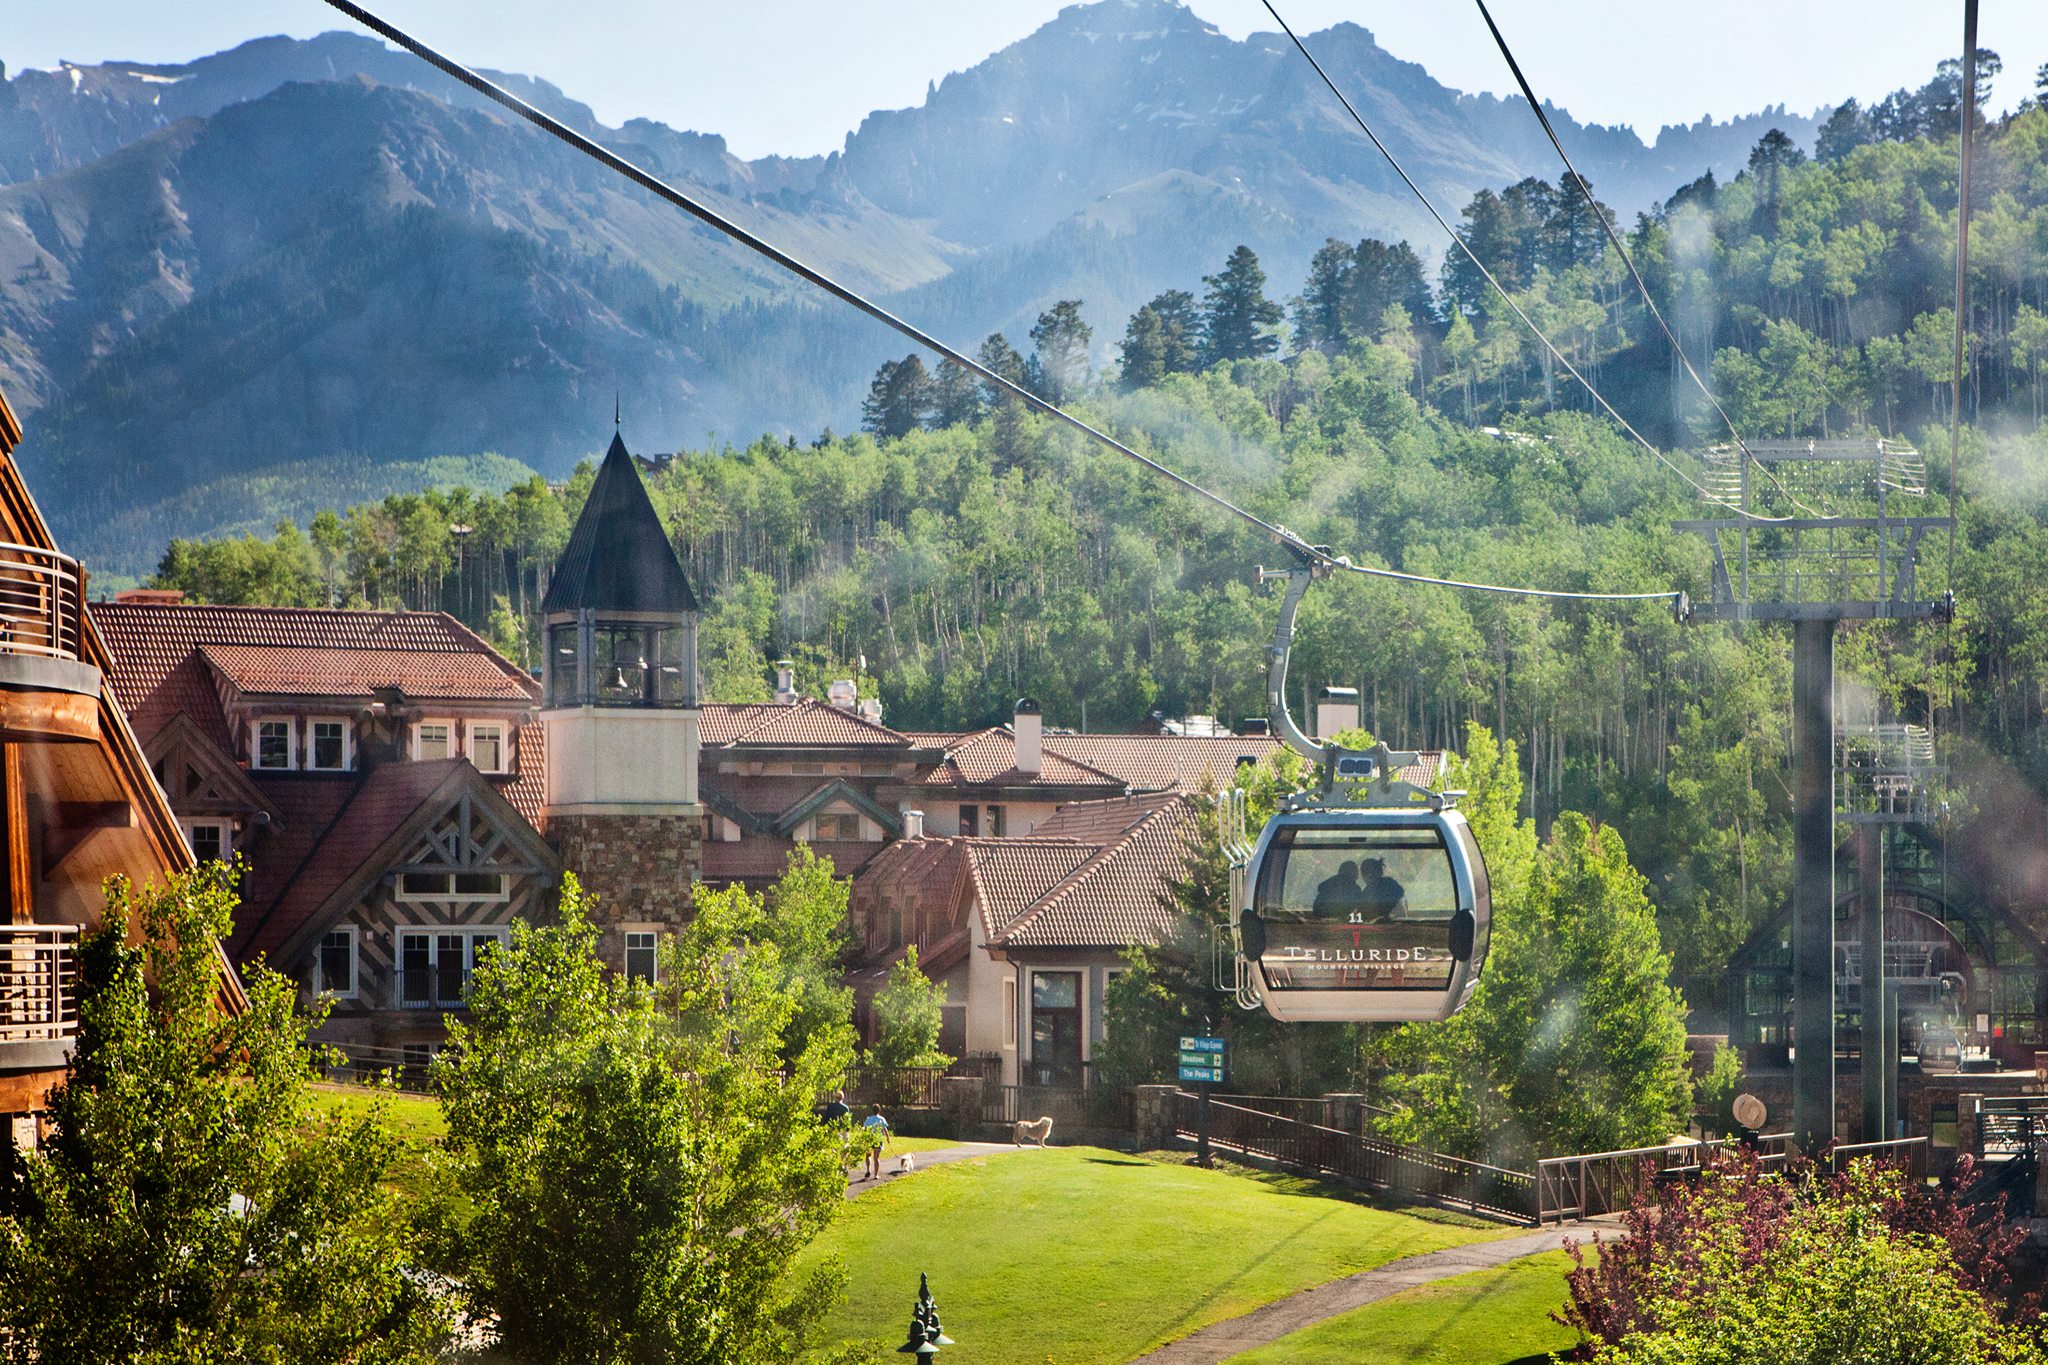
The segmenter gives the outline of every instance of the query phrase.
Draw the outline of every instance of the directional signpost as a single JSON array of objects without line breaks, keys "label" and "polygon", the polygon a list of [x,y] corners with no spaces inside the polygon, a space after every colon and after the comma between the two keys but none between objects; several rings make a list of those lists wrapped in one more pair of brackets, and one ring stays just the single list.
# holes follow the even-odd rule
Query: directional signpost
[{"label": "directional signpost", "polygon": [[1225,1080],[1225,1040],[1207,1036],[1179,1036],[1178,1077],[1181,1084],[1195,1086],[1199,1098],[1198,1165],[1207,1168],[1210,1164],[1209,1129],[1209,1102],[1211,1089]]}]

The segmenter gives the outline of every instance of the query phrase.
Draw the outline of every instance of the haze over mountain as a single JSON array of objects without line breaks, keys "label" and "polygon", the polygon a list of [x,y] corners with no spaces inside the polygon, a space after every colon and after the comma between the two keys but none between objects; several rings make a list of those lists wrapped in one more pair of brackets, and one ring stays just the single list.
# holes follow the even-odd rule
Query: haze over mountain
[{"label": "haze over mountain", "polygon": [[[0,86],[0,386],[28,422],[28,469],[67,545],[106,570],[146,570],[167,536],[231,528],[316,501],[325,478],[355,488],[419,478],[426,458],[493,451],[557,477],[602,443],[613,394],[623,393],[633,443],[649,448],[853,424],[873,367],[908,346],[402,55],[362,36],[330,34],[307,42],[268,38],[183,66],[110,65],[24,72]],[[1022,345],[1032,318],[1056,297],[1081,297],[1105,362],[1129,312],[1162,287],[1195,288],[1238,241],[1260,252],[1276,295],[1291,294],[1324,237],[1406,237],[1433,256],[1437,231],[1278,35],[1232,41],[1171,0],[1106,0],[1069,9],[1027,39],[936,85],[918,108],[874,113],[833,157],[740,161],[717,136],[637,120],[613,130],[544,81],[504,76],[517,91],[776,241],[969,348],[997,328]],[[1343,24],[1312,39],[1320,55],[1442,208],[1455,213],[1477,188],[1556,171],[1537,124],[1519,103],[1455,93],[1377,47],[1366,30]],[[1654,141],[1552,115],[1598,192],[1626,218],[1708,169],[1731,175],[1772,126],[1810,143],[1816,120],[1774,108],[1730,122],[1664,129]],[[290,485],[287,504],[250,491]]]}]

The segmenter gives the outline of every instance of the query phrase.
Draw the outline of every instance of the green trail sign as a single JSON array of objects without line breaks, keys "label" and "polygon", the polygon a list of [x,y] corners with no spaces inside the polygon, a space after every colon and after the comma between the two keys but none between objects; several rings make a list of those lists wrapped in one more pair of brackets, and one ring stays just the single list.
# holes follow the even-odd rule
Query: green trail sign
[{"label": "green trail sign", "polygon": [[1178,1080],[1183,1083],[1221,1084],[1224,1080],[1225,1062],[1225,1043],[1223,1039],[1203,1036],[1181,1036],[1179,1040],[1178,1063]]}]

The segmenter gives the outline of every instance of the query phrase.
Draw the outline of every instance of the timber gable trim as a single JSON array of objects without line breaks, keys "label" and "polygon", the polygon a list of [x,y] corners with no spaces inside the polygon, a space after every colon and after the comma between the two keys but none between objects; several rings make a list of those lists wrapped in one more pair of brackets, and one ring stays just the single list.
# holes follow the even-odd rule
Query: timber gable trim
[{"label": "timber gable trim", "polygon": [[175,807],[188,815],[266,815],[274,823],[281,823],[282,815],[273,802],[249,778],[244,770],[187,713],[179,712],[163,725],[144,746],[144,754],[152,769],[163,768],[160,784]]}]

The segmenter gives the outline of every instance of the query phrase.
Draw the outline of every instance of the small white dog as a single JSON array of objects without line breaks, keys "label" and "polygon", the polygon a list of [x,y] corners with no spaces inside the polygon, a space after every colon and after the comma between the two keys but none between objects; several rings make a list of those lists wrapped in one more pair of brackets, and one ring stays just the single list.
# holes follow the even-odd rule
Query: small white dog
[{"label": "small white dog", "polygon": [[905,1153],[898,1156],[898,1174],[907,1174],[915,1170],[914,1154]]},{"label": "small white dog", "polygon": [[1052,1117],[1046,1116],[1033,1121],[1021,1119],[1015,1123],[1013,1130],[1013,1144],[1019,1146],[1025,1145],[1027,1138],[1036,1140],[1036,1145],[1043,1147],[1047,1145],[1053,1124]]}]

